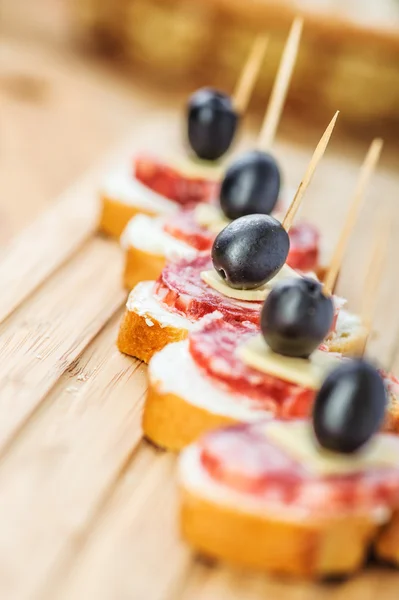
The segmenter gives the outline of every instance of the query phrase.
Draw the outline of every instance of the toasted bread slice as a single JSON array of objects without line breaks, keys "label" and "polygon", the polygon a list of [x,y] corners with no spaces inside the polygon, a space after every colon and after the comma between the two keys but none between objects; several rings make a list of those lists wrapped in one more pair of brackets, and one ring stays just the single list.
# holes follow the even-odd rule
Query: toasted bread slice
[{"label": "toasted bread slice", "polygon": [[160,195],[138,181],[130,170],[130,166],[127,165],[111,173],[103,183],[100,196],[101,200],[101,208],[99,222],[99,227],[100,231],[119,238],[129,221],[138,214],[143,214],[151,216],[171,214],[177,211],[179,207],[176,202],[172,201],[165,197]]},{"label": "toasted bread slice", "polygon": [[125,313],[120,326],[117,344],[119,350],[124,353],[140,359],[147,363],[154,354],[170,343],[185,339],[188,335],[190,323],[185,317],[170,312],[157,301],[153,294],[154,281],[143,281],[134,288],[129,296]]},{"label": "toasted bread slice", "polygon": [[179,451],[198,439],[202,434],[216,428],[236,423],[236,421],[224,415],[218,414],[187,402],[184,398],[172,393],[164,393],[160,386],[150,380],[143,415],[143,431],[145,436],[158,447],[172,451]]},{"label": "toasted bread slice", "polygon": [[375,546],[375,549],[377,557],[394,565],[399,567],[399,509],[394,513],[390,522],[382,528],[381,532],[377,539]]},{"label": "toasted bread slice", "polygon": [[155,216],[156,212],[150,209],[139,206],[128,204],[103,194],[101,197],[101,206],[98,227],[99,231],[111,236],[119,238],[124,230],[128,222],[135,216],[143,213],[150,216]]},{"label": "toasted bread slice", "polygon": [[166,259],[164,255],[158,254],[153,254],[130,245],[125,251],[125,262],[123,280],[123,284],[127,289],[132,290],[136,285],[142,281],[157,280],[166,263]]},{"label": "toasted bread slice", "polygon": [[[144,406],[143,423],[144,434],[154,443],[160,447],[168,450],[179,451],[212,429],[235,423],[252,423],[260,420],[264,421],[274,416],[268,403],[263,410],[248,397],[233,393],[206,375],[195,362],[189,351],[187,342],[169,345],[153,357],[149,365],[147,398]],[[390,393],[390,402],[383,427],[383,431],[399,433],[399,404],[396,398]],[[294,417],[298,414],[294,411]]]},{"label": "toasted bread slice", "polygon": [[361,322],[359,317],[341,308],[338,318],[336,331],[325,340],[324,345],[327,346],[329,352],[339,353],[345,356],[350,356],[354,357],[363,355],[368,332]]},{"label": "toasted bread slice", "polygon": [[174,451],[178,451],[195,441],[202,435],[213,429],[232,424],[244,422],[250,423],[267,419],[273,416],[269,409],[260,410],[258,403],[254,410],[254,403],[247,396],[236,394],[215,384],[213,380],[205,375],[192,358],[186,340],[175,344],[170,344],[154,356],[149,365],[147,398],[145,403],[143,417],[143,429],[145,436],[161,448]]},{"label": "toasted bread slice", "polygon": [[384,425],[383,429],[387,432],[399,435],[399,399],[392,391],[388,391],[388,403]]},{"label": "toasted bread slice", "polygon": [[198,254],[197,250],[184,242],[175,238],[164,230],[164,217],[155,218],[142,214],[130,220],[121,237],[121,244],[125,251],[124,285],[131,290],[138,282],[145,280],[157,280],[167,261],[189,258],[193,258]]},{"label": "toasted bread slice", "polygon": [[180,479],[181,501],[180,521],[182,534],[186,541],[198,551],[209,557],[237,565],[285,575],[314,578],[348,575],[363,566],[371,541],[378,531],[378,526],[369,515],[338,515],[334,518],[317,518],[312,515],[291,514],[268,512],[267,507],[255,508],[249,503],[245,494],[234,492],[212,480],[199,464],[199,453],[195,445],[186,450],[182,456],[180,467]]}]

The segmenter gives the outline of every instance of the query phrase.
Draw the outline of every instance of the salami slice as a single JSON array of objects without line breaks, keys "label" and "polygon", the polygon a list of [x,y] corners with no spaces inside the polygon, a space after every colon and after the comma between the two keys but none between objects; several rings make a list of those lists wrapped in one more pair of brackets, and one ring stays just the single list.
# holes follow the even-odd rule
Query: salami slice
[{"label": "salami slice", "polygon": [[139,156],[135,158],[134,169],[134,176],[142,183],[159,194],[176,202],[183,206],[187,206],[201,202],[209,202],[217,196],[219,187],[219,183],[201,178],[197,177],[194,178],[186,176],[174,168],[149,156]]},{"label": "salami slice", "polygon": [[385,384],[390,392],[396,396],[399,396],[399,379],[392,373],[388,373],[382,370],[380,370],[380,372],[383,378],[384,378]]},{"label": "salami slice", "polygon": [[189,347],[191,355],[196,363],[205,373],[232,392],[244,395],[254,400],[253,410],[270,411],[273,415],[283,418],[305,417],[309,415],[314,397],[314,391],[299,386],[258,371],[246,365],[238,356],[236,350],[252,336],[258,333],[258,328],[249,322],[238,324],[227,323],[222,319],[212,319],[207,322],[199,329],[191,333],[189,339]]},{"label": "salami slice", "polygon": [[[290,267],[303,272],[315,271],[318,267],[319,255],[319,241],[320,237],[316,228],[308,223],[300,223],[290,229],[289,235],[290,239],[290,251],[287,259],[287,263]],[[165,222],[164,229],[174,237],[183,241],[192,246],[200,251],[210,250],[216,235],[205,227],[198,224],[195,215],[195,208],[185,209],[177,214],[170,217]]]},{"label": "salami slice", "polygon": [[319,263],[319,243],[320,237],[319,233],[315,227],[308,223],[300,223],[289,230],[290,243],[290,250],[287,260],[287,264],[292,268],[304,272],[315,271]]},{"label": "salami slice", "polygon": [[214,268],[209,253],[202,253],[192,260],[184,260],[167,264],[157,282],[155,288],[155,292],[159,300],[178,313],[186,316],[191,320],[196,320],[215,311],[220,311],[224,316],[226,320],[235,322],[248,321],[258,324],[262,302],[246,302],[228,298],[207,285],[201,278],[201,272]]},{"label": "salami slice", "polygon": [[200,251],[210,250],[212,246],[215,236],[216,235],[204,227],[199,225],[195,217],[195,209],[185,209],[180,211],[167,219],[164,224],[164,230],[177,239],[181,240]]},{"label": "salami slice", "polygon": [[399,466],[395,468],[389,467],[368,469],[347,475],[321,476],[311,472],[303,465],[293,459],[281,448],[272,443],[267,437],[267,423],[254,425],[236,427],[209,433],[201,442],[201,463],[211,477],[216,481],[233,490],[253,495],[272,507],[291,506],[311,512],[312,516],[346,510],[351,511],[372,510],[377,507],[398,505],[399,499]]}]

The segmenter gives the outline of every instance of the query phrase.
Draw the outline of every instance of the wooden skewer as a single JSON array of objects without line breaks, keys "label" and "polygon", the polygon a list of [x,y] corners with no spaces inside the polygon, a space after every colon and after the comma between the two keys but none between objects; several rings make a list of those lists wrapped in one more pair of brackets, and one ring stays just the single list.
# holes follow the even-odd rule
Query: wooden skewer
[{"label": "wooden skewer", "polygon": [[256,38],[252,46],[250,53],[242,71],[233,94],[233,105],[238,113],[242,114],[246,111],[255,83],[257,77],[265,54],[268,42],[268,37],[259,35]]},{"label": "wooden skewer", "polygon": [[303,18],[297,17],[292,24],[289,35],[287,39],[273,87],[268,106],[258,139],[258,148],[264,151],[270,149],[274,139],[285,101],[296,61],[300,42],[303,25]]},{"label": "wooden skewer", "polygon": [[299,207],[305,192],[311,181],[316,168],[318,164],[323,156],[329,141],[340,111],[337,111],[326,129],[315,150],[302,180],[290,205],[285,216],[282,224],[286,231],[288,232]]},{"label": "wooden skewer", "polygon": [[364,287],[362,301],[361,320],[367,332],[365,338],[363,350],[364,354],[369,336],[371,331],[373,319],[377,302],[377,297],[388,252],[388,248],[390,235],[390,224],[388,211],[384,211],[379,219],[376,230],[374,242],[371,253],[368,270]]},{"label": "wooden skewer", "polygon": [[332,259],[324,281],[324,293],[331,294],[334,288],[339,271],[348,241],[356,221],[369,180],[377,164],[383,144],[382,139],[374,139],[371,145],[363,163],[347,216],[339,239],[334,251]]}]

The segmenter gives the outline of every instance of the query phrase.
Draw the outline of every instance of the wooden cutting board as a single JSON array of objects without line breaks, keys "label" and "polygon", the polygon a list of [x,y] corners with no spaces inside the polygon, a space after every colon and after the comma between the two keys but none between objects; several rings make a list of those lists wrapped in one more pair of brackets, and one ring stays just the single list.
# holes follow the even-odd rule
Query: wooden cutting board
[{"label": "wooden cutting board", "polygon": [[[133,109],[127,107],[128,92],[123,102],[106,94],[107,100],[127,118],[113,121],[106,109],[100,110],[104,81],[100,76],[96,84],[72,61],[51,71],[43,53],[34,65],[36,76],[41,73],[56,83],[51,93],[69,98],[65,104],[47,104],[48,115],[42,121],[47,141],[30,137],[23,145],[32,110],[6,97],[7,114],[15,116],[8,124],[9,140],[20,140],[17,154],[9,142],[7,162],[0,163],[0,173],[9,188],[2,187],[1,211],[13,229],[4,231],[2,241],[13,237],[0,256],[0,599],[11,600],[236,600],[241,599],[326,600],[392,600],[397,597],[399,573],[372,567],[347,583],[326,585],[285,581],[205,563],[191,553],[178,537],[175,457],[158,451],[141,439],[140,416],[146,389],[146,368],[137,361],[119,354],[114,344],[126,292],[120,286],[122,258],[118,244],[95,234],[98,186],[109,166],[107,159],[53,203],[48,194],[66,177],[65,166],[80,152],[75,171],[112,141],[110,132],[130,126],[130,140],[114,153],[111,162],[128,158],[132,150],[156,146],[160,151],[177,146],[177,112],[158,100],[138,95]],[[304,212],[320,225],[328,248],[335,241],[359,165],[359,153],[349,158],[333,147],[327,153],[304,205]],[[383,203],[395,202],[399,176],[384,166],[376,176],[348,254],[340,282],[341,292],[350,297],[351,308],[358,309],[376,212]],[[385,365],[399,369],[397,295],[399,291],[396,261],[399,251],[399,239],[392,234],[390,259],[378,299],[379,313],[375,325],[378,336],[373,340],[369,351]],[[313,149],[280,143],[275,147],[291,185],[296,185]],[[399,227],[399,209],[392,205],[392,228]],[[109,129],[101,129],[101,117],[109,119]],[[31,223],[17,235],[13,235],[24,223]],[[29,182],[37,182],[29,197]],[[61,143],[70,138],[75,144]]]}]

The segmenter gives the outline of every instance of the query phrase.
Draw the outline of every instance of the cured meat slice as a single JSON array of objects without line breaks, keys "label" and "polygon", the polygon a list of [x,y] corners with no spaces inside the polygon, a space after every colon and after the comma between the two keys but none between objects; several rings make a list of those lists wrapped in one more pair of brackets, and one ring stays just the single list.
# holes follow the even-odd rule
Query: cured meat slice
[{"label": "cured meat slice", "polygon": [[164,227],[165,231],[177,239],[181,240],[200,251],[210,250],[216,235],[204,227],[200,226],[195,217],[195,209],[185,209],[172,216],[165,220]]},{"label": "cured meat slice", "polygon": [[369,469],[350,474],[322,476],[309,471],[305,465],[296,461],[281,448],[272,443],[267,436],[267,423],[250,426],[240,426],[210,433],[201,440],[201,463],[211,477],[216,481],[234,490],[254,495],[272,506],[291,506],[309,511],[314,515],[332,513],[342,510],[355,511],[370,510],[386,505],[396,505],[399,500],[399,466],[395,468],[389,467]]},{"label": "cured meat slice", "polygon": [[290,249],[286,264],[295,269],[304,272],[315,271],[319,263],[319,245],[320,237],[319,233],[315,227],[308,223],[300,223],[289,230],[290,245]]},{"label": "cured meat slice", "polygon": [[[303,272],[313,271],[317,270],[319,258],[319,233],[315,227],[307,223],[300,223],[290,229],[289,235],[290,239],[290,251],[287,259],[287,263],[290,267]],[[164,230],[174,237],[183,241],[192,246],[200,251],[210,250],[216,235],[205,227],[198,224],[195,214],[196,214],[195,208],[186,209],[166,219],[164,226]]]},{"label": "cured meat slice", "polygon": [[135,158],[134,169],[134,174],[136,179],[159,194],[176,202],[183,206],[194,204],[201,202],[209,202],[217,196],[219,188],[219,183],[198,177],[190,177],[186,176],[174,168],[149,156],[139,156]]},{"label": "cured meat slice", "polygon": [[162,272],[155,286],[155,292],[159,300],[178,313],[186,316],[191,320],[196,320],[215,311],[221,312],[227,321],[238,322],[247,320],[258,325],[262,302],[249,302],[230,299],[208,286],[201,278],[201,272],[214,268],[209,253],[199,254],[195,259],[168,263]]},{"label": "cured meat slice", "polygon": [[258,371],[246,365],[238,356],[236,350],[252,336],[258,333],[258,328],[249,322],[238,324],[227,323],[222,319],[211,319],[199,329],[191,333],[189,339],[189,346],[190,352],[197,365],[203,370],[206,376],[210,377],[229,389],[233,393],[239,393],[252,399],[257,402],[253,407],[263,411],[268,410],[274,415],[283,418],[303,417],[309,415],[315,392]]}]

